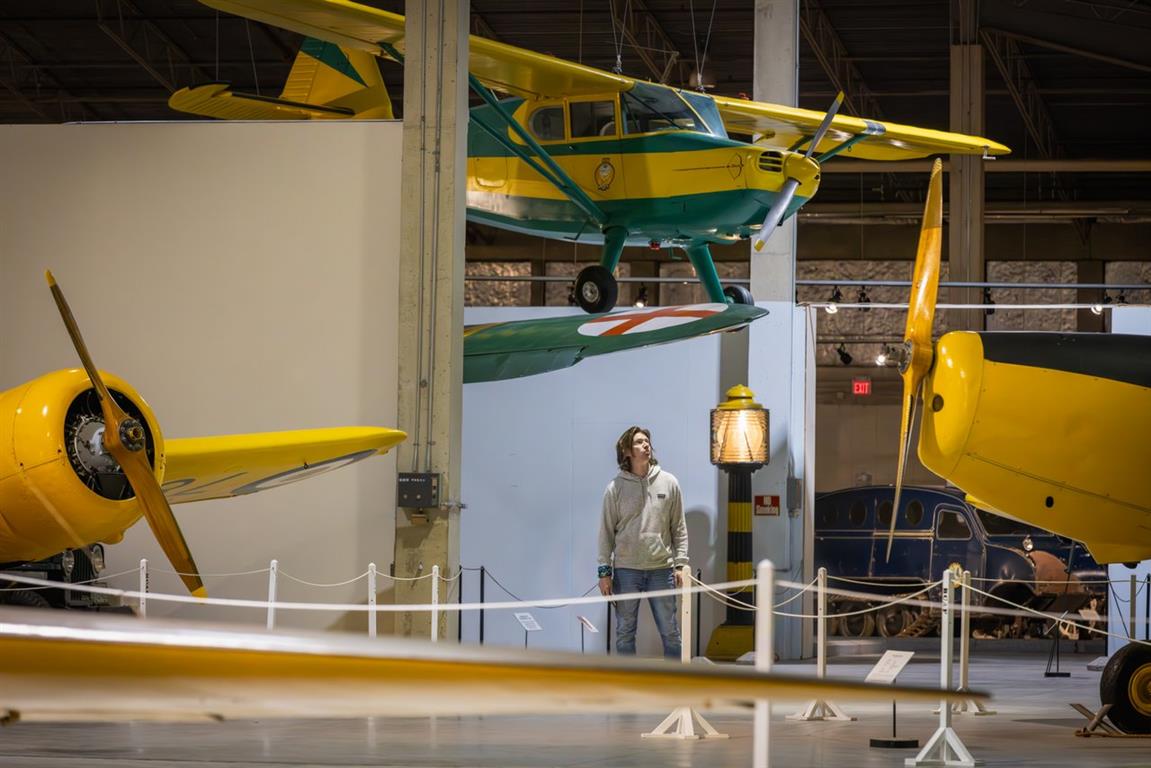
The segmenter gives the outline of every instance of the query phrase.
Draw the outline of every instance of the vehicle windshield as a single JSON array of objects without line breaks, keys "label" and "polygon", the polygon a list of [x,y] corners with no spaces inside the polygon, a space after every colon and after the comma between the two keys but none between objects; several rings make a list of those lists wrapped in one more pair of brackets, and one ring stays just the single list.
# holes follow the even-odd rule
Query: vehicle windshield
[{"label": "vehicle windshield", "polygon": [[681,130],[705,133],[712,133],[709,129],[675,91],[670,88],[638,83],[630,90],[622,93],[621,104],[625,118],[625,134],[636,134],[663,131]]},{"label": "vehicle windshield", "polygon": [[1032,535],[1051,535],[1049,532],[1037,527],[1009,518],[994,514],[982,509],[976,509],[979,518],[988,535],[997,536],[1011,535],[1015,536]]}]

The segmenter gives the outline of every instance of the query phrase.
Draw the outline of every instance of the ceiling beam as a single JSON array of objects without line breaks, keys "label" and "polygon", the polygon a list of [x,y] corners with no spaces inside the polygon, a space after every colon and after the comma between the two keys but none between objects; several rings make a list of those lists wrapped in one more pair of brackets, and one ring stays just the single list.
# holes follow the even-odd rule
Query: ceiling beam
[{"label": "ceiling beam", "polygon": [[[30,56],[8,37],[0,33],[0,87],[9,92],[18,103],[30,112],[46,122],[67,121],[74,118],[65,105],[69,103],[75,103],[71,93],[62,87],[59,81],[50,72],[33,62]],[[59,98],[53,102],[59,104],[59,119],[52,115],[41,105],[45,103],[40,99],[41,89],[45,86],[50,87]],[[86,114],[81,104],[79,118],[84,119]],[[33,92],[27,90],[30,85]],[[93,110],[97,117],[101,116]]]},{"label": "ceiling beam", "polygon": [[883,120],[883,112],[874,94],[862,77],[832,23],[817,0],[800,0],[800,31],[812,50],[823,70],[835,89],[844,93],[848,113],[876,120]]},{"label": "ceiling beam", "polygon": [[98,27],[135,61],[155,80],[171,93],[186,85],[210,81],[214,79],[193,63],[191,57],[176,44],[155,24],[151,21],[129,0],[95,0]]}]

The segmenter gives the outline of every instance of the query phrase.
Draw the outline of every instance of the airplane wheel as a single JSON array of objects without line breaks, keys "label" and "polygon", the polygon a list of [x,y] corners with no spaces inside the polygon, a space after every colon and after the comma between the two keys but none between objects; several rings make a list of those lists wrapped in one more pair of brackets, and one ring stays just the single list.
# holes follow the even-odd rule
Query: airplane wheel
[{"label": "airplane wheel", "polygon": [[577,278],[575,294],[579,306],[589,313],[598,313],[610,311],[615,305],[618,294],[618,284],[613,275],[607,269],[600,265],[592,265],[583,269]]},{"label": "airplane wheel", "polygon": [[910,612],[900,606],[888,606],[877,612],[876,626],[880,635],[886,638],[897,637],[912,624],[912,620]]},{"label": "airplane wheel", "polygon": [[723,288],[724,295],[733,304],[754,305],[754,300],[750,290],[741,285],[729,285]]},{"label": "airplane wheel", "polygon": [[[872,636],[875,626],[875,621],[873,612],[839,617],[839,627],[841,635],[848,638],[863,638]],[[842,605],[844,611],[857,611],[867,607],[861,603],[849,602]]]},{"label": "airplane wheel", "polygon": [[1113,655],[1105,667],[1100,680],[1100,703],[1112,705],[1108,716],[1115,725],[1125,732],[1143,734],[1151,733],[1151,648],[1131,643],[1122,648]]}]

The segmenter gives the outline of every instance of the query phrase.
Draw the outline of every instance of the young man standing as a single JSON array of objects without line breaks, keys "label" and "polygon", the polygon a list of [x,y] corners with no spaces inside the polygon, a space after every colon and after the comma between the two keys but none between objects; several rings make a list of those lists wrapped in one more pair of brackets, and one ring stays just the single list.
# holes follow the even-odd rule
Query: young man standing
[{"label": "young man standing", "polygon": [[[680,489],[675,477],[660,468],[653,455],[650,431],[634,425],[617,440],[616,455],[620,471],[605,490],[599,539],[598,570],[600,592],[604,595],[666,590],[682,586],[688,564],[688,539]],[[662,641],[665,657],[678,659],[682,651],[675,596],[647,598]],[[616,601],[617,622],[616,649],[620,655],[634,655],[636,629],[640,600]]]}]

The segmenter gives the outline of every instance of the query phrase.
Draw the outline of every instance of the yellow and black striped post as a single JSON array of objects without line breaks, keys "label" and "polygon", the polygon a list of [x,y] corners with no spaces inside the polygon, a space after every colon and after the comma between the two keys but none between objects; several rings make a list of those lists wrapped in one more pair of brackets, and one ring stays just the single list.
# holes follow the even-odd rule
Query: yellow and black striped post
[{"label": "yellow and black striped post", "polygon": [[[751,473],[767,463],[768,413],[754,399],[753,392],[740,385],[727,391],[728,400],[712,411],[712,462],[727,472],[729,479],[727,507],[727,581],[740,581],[753,579],[752,496]],[[714,629],[707,646],[706,655],[709,659],[731,661],[754,649],[755,616],[752,610],[755,604],[754,588],[750,585],[730,590],[725,622]]]}]

